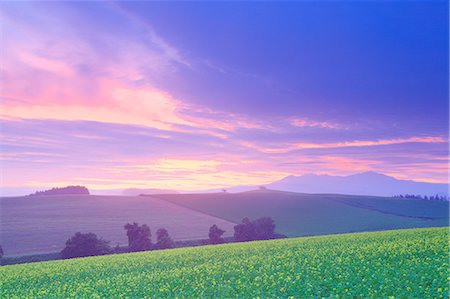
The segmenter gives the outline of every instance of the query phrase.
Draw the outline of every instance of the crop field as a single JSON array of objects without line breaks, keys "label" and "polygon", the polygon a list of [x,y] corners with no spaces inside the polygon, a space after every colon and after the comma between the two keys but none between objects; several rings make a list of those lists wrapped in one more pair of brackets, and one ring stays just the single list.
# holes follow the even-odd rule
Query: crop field
[{"label": "crop field", "polygon": [[448,258],[448,227],[336,235],[230,244],[85,258],[0,267],[1,298],[149,298],[289,298],[320,297],[349,298],[353,297],[402,298],[448,298],[449,267]]},{"label": "crop field", "polygon": [[154,235],[158,228],[163,227],[167,229],[174,240],[187,240],[207,238],[210,225],[216,224],[226,230],[225,236],[232,236],[234,223],[214,217],[177,205],[151,197],[111,196],[59,196],[22,197],[14,198],[0,198],[0,228],[1,244],[6,255],[14,255],[60,251],[64,246],[67,239],[78,231],[85,233],[92,232],[105,239],[111,241],[110,245],[114,246],[118,243],[122,245],[127,244],[126,233],[123,226],[128,222],[148,223]]},{"label": "crop field", "polygon": [[414,200],[405,200],[379,197],[329,194],[306,194],[268,190],[266,191],[255,191],[232,194],[225,193],[156,195],[158,198],[214,216],[226,219],[233,222],[240,222],[243,218],[248,216],[252,219],[265,216],[270,216],[275,220],[277,232],[292,237],[381,230],[409,228],[446,226],[449,222],[449,202]]},{"label": "crop field", "polygon": [[405,216],[413,218],[432,219],[448,219],[449,215],[449,203],[440,201],[432,201],[409,199],[390,198],[369,196],[359,196],[337,195],[327,195],[328,197],[341,202],[358,207],[399,216]]}]

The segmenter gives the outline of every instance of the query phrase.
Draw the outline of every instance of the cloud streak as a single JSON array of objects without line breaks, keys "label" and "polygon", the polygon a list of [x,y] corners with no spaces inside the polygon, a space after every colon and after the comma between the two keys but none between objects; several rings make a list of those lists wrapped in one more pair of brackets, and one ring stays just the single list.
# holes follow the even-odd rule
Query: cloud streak
[{"label": "cloud streak", "polygon": [[367,147],[389,145],[401,144],[408,143],[445,143],[448,141],[441,137],[411,137],[409,138],[388,139],[380,140],[358,140],[341,142],[333,143],[299,143],[289,144],[282,147],[272,148],[259,146],[253,143],[243,142],[242,145],[252,148],[264,153],[277,154],[282,153],[286,153],[299,150],[308,149],[332,149],[336,148],[359,147]]}]

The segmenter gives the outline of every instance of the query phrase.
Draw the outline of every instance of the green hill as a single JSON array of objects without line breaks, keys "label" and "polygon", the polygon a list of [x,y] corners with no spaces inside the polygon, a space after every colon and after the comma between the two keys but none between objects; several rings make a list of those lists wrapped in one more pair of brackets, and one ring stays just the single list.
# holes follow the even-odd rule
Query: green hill
[{"label": "green hill", "polygon": [[106,256],[0,267],[0,298],[310,298],[314,297],[365,298],[448,298],[449,259],[448,227],[336,235],[241,243]]},{"label": "green hill", "polygon": [[175,241],[191,240],[208,238],[208,230],[211,225],[216,224],[227,230],[226,236],[232,236],[234,223],[213,217],[152,197],[124,196],[67,195],[43,196],[31,197],[0,198],[0,215],[1,223],[0,228],[1,244],[6,256],[40,253],[57,252],[63,249],[68,238],[78,232],[91,232],[111,242],[112,247],[119,243],[123,245],[127,244],[127,237],[123,226],[129,222],[147,223],[154,233],[158,228],[165,227]]},{"label": "green hill", "polygon": [[277,226],[277,231],[290,237],[380,230],[421,227],[435,227],[448,225],[449,219],[449,202],[399,199],[381,197],[327,194],[305,194],[268,190],[260,190],[233,194],[225,193],[156,195],[158,198],[214,216],[234,222],[239,222],[245,217],[256,218],[266,216],[270,216],[274,219]]}]

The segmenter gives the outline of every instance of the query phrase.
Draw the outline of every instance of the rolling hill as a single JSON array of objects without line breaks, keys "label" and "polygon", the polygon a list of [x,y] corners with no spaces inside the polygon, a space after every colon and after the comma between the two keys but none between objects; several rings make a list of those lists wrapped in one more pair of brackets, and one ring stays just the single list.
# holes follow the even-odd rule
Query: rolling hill
[{"label": "rolling hill", "polygon": [[300,238],[229,244],[84,258],[0,267],[0,298],[200,298],[443,298],[448,297],[449,237],[448,228],[431,228]]},{"label": "rolling hill", "polygon": [[449,202],[411,200],[366,196],[326,194],[305,194],[268,190],[259,190],[233,194],[229,193],[153,195],[158,198],[213,216],[218,217],[234,222],[239,222],[245,217],[256,218],[266,216],[270,216],[275,220],[277,232],[292,237],[328,234],[420,227],[432,227],[448,225],[449,217]]},{"label": "rolling hill", "polygon": [[123,226],[129,222],[147,223],[154,234],[158,228],[163,227],[167,229],[174,240],[181,240],[204,239],[208,237],[208,230],[211,225],[216,224],[226,229],[226,236],[232,236],[234,223],[195,211],[155,198],[148,197],[75,195],[47,196],[4,198],[0,198],[0,214],[1,224],[0,228],[1,244],[6,255],[14,255],[60,251],[64,247],[66,240],[76,232],[92,232],[105,239],[111,241],[110,245],[114,246],[119,243],[123,245],[127,244],[127,238]]},{"label": "rolling hill", "polygon": [[291,237],[418,227],[432,227],[448,225],[449,217],[448,212],[449,202],[414,200],[405,200],[379,197],[329,194],[305,194],[268,190],[260,190],[234,194],[224,193],[194,194],[163,194],[147,196],[111,196],[77,195],[0,198],[1,212],[1,243],[6,255],[18,255],[60,251],[68,238],[76,232],[92,232],[110,241],[113,246],[117,244],[125,245],[127,241],[123,225],[129,222],[147,223],[151,228],[153,233],[160,227],[166,227],[174,240],[190,240],[207,238],[209,226],[216,224],[226,231],[225,236],[232,236],[234,232],[233,226],[245,217],[256,218],[270,215],[276,221],[276,232]]}]

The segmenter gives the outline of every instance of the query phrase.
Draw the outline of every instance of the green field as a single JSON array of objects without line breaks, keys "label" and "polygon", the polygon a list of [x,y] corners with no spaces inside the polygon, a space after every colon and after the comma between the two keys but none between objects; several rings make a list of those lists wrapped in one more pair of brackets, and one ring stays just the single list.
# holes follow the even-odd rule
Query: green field
[{"label": "green field", "polygon": [[423,227],[436,227],[449,225],[449,202],[411,200],[380,197],[330,194],[305,194],[268,190],[266,191],[255,191],[232,194],[225,193],[157,195],[158,198],[214,216],[234,222],[239,222],[245,217],[255,218],[269,216],[275,220],[277,232],[292,237],[341,233]]},{"label": "green field", "polygon": [[448,227],[324,236],[229,244],[87,258],[20,265],[0,267],[1,298],[163,298],[291,298],[320,297],[349,298],[353,297],[404,298],[448,298],[449,268],[448,258],[449,242]]},{"label": "green field", "polygon": [[192,240],[208,238],[208,230],[211,225],[216,224],[227,231],[225,236],[232,236],[234,223],[217,218],[152,197],[122,196],[68,195],[0,198],[0,215],[1,223],[0,228],[1,244],[6,256],[17,256],[40,253],[58,252],[63,249],[67,239],[77,232],[91,232],[111,242],[110,246],[114,246],[119,243],[123,246],[127,244],[127,237],[123,226],[129,222],[136,222],[148,224],[154,234],[158,228],[163,227],[167,229],[174,240]]}]

